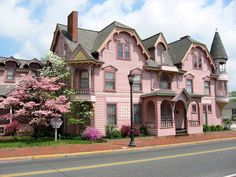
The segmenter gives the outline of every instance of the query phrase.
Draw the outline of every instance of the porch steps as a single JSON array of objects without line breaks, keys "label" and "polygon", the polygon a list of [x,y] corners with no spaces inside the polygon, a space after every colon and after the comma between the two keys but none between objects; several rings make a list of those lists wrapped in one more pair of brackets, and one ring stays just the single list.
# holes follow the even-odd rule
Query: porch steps
[{"label": "porch steps", "polygon": [[188,136],[190,134],[187,133],[187,129],[176,129],[176,136]]}]

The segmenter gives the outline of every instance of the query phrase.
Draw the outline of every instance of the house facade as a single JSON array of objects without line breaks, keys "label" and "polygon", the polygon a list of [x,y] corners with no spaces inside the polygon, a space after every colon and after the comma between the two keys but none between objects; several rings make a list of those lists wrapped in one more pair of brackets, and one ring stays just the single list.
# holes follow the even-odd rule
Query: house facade
[{"label": "house facade", "polygon": [[[226,63],[228,58],[218,32],[215,33],[210,51],[207,49],[206,45],[193,39],[189,36],[185,36],[176,41],[168,44],[162,32],[158,33],[146,39],[142,40],[134,29],[116,21],[110,24],[99,31],[78,28],[78,13],[74,10],[68,17],[68,25],[57,24],[51,46],[51,51],[63,58],[69,63],[71,69],[72,79],[71,87],[76,90],[76,96],[72,99],[83,101],[89,101],[93,103],[94,107],[94,113],[90,124],[105,133],[105,126],[109,124],[115,124],[119,127],[130,124],[130,88],[127,76],[131,71],[134,75],[133,95],[134,121],[136,126],[145,126],[151,135],[161,136],[176,135],[182,132],[190,134],[199,133],[203,132],[203,124],[214,125],[222,125],[222,109],[228,101],[228,81],[226,69]],[[71,133],[76,131],[65,122],[66,133]]]},{"label": "house facade", "polygon": [[[43,64],[39,60],[35,59],[28,60],[22,59],[17,59],[11,56],[12,57],[0,57],[0,97],[5,97],[15,88],[17,84],[21,81],[22,75],[36,75],[38,69],[42,68]],[[4,135],[5,133],[5,126],[11,122],[11,120],[1,119],[0,120],[0,135]],[[5,114],[9,112],[10,110],[4,108],[4,106],[0,104],[0,116]]]}]

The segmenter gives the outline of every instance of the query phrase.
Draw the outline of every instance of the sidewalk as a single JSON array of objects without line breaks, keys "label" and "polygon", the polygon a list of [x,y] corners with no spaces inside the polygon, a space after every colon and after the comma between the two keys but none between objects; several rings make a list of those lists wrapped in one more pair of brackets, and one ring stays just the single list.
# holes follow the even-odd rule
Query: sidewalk
[{"label": "sidewalk", "polygon": [[[84,144],[64,145],[58,146],[36,147],[14,148],[10,148],[0,149],[0,160],[6,160],[6,158],[19,159],[19,157],[40,158],[59,157],[63,157],[74,154],[70,153],[76,153],[74,155],[94,153],[100,153],[96,151],[108,152],[114,150],[128,150],[135,148],[128,148],[129,139],[120,139],[118,140],[109,140],[105,143],[88,144]],[[187,144],[192,143],[198,143],[204,141],[218,141],[229,138],[236,139],[236,131],[227,131],[223,132],[212,132],[193,135],[187,136],[176,137],[172,136],[168,137],[143,137],[135,138],[135,142],[137,146],[136,148],[151,147],[153,146],[158,147],[162,145],[180,144],[187,143]]]}]

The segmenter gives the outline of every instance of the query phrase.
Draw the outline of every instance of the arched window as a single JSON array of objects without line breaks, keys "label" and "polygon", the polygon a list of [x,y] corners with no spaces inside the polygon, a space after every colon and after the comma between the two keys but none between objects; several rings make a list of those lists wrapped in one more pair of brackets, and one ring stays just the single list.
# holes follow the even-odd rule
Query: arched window
[{"label": "arched window", "polygon": [[166,75],[162,75],[160,79],[160,88],[163,89],[171,89],[171,82],[170,78]]},{"label": "arched window", "polygon": [[157,46],[157,60],[161,65],[165,63],[164,55],[164,51],[166,50],[165,46],[161,43],[160,42]]},{"label": "arched window", "polygon": [[164,100],[161,104],[161,120],[164,120],[162,121],[167,120],[172,120],[172,111],[171,106],[169,102],[165,100],[165,102]]}]

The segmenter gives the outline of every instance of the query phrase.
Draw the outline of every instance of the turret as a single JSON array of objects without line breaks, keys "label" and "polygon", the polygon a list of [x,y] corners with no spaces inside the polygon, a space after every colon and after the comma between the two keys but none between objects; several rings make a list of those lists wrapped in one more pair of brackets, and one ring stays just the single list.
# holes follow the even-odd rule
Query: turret
[{"label": "turret", "polygon": [[210,53],[212,57],[214,60],[217,70],[216,69],[216,74],[218,74],[218,78],[216,80],[216,86],[215,84],[216,90],[216,101],[219,107],[222,109],[226,103],[227,104],[229,102],[228,93],[228,77],[226,69],[226,63],[228,59],[228,57],[222,42],[220,36],[218,32],[216,30],[214,37],[211,47]]},{"label": "turret", "polygon": [[214,37],[211,47],[210,53],[215,62],[217,69],[217,74],[226,73],[226,63],[228,59],[228,57],[222,42],[220,36],[218,32],[216,30]]}]

